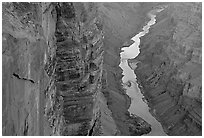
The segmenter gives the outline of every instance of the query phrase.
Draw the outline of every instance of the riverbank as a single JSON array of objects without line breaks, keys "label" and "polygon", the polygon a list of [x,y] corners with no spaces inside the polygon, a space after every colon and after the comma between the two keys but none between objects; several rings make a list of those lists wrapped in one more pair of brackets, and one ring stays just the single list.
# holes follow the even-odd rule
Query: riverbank
[{"label": "riverbank", "polygon": [[[201,12],[201,4],[197,3],[172,3],[166,10],[157,16],[158,21],[157,24],[152,27],[149,34],[144,36],[141,40],[140,49],[140,54],[133,60],[139,61],[138,66],[134,71],[138,79],[137,81],[142,92],[148,102],[148,104],[151,109],[151,114],[161,123],[164,130],[168,135],[178,136],[193,135],[202,135],[202,100],[201,91],[202,87],[201,80],[202,69],[201,54],[202,45],[201,44],[202,40],[199,35],[195,37],[194,34],[200,34],[201,20],[200,14]],[[197,42],[196,44],[192,44],[193,42]],[[190,46],[191,50],[188,49]]]},{"label": "riverbank", "polygon": [[163,124],[164,125],[160,119],[156,114],[156,112],[153,107],[153,105],[150,100],[150,98],[147,94],[146,92],[145,94],[145,91],[142,86],[141,83],[142,82],[138,79],[137,78],[136,82],[138,85],[138,89],[139,87],[140,91],[144,97],[144,99],[143,99],[146,103],[148,105],[150,114],[159,122],[160,122],[161,126],[162,124],[163,131],[167,134],[168,132],[164,126],[163,128]]},{"label": "riverbank", "polygon": [[[134,35],[138,33],[149,19],[149,18],[145,16],[152,8],[155,3],[146,3],[141,5],[141,3],[128,3],[121,6],[121,4],[115,5],[112,3],[109,5],[107,3],[99,10],[104,10],[100,13],[106,12],[110,12],[104,17],[104,28],[105,32],[104,37],[105,35],[104,42],[104,55],[103,78],[103,93],[107,100],[108,107],[111,111],[114,119],[117,126],[120,131],[117,135],[123,135],[125,136],[130,135],[129,128],[129,124],[128,120],[129,116],[128,110],[130,106],[130,99],[121,85],[122,71],[119,67],[120,61],[120,51],[123,46],[124,42],[131,39]],[[127,5],[131,6],[136,4],[136,11],[132,13],[132,10],[128,9]],[[119,13],[121,12],[120,8],[124,8],[124,13]],[[110,11],[109,6],[111,6],[111,10]],[[114,21],[119,20],[121,21]]]},{"label": "riverbank", "polygon": [[[134,73],[134,72],[129,65],[128,60],[136,57],[140,52],[139,53],[140,37],[141,37],[147,34],[148,34],[150,27],[156,23],[156,18],[155,20],[156,14],[155,16],[156,13],[161,11],[162,9],[161,10],[157,9],[153,10],[152,10],[147,14],[150,19],[145,25],[142,30],[141,32],[140,32],[131,39],[135,41],[136,42],[128,47],[123,48],[121,53],[120,54],[121,60],[121,64],[119,65],[123,71],[123,73],[124,77],[122,79],[124,84],[125,83],[130,81],[132,82],[136,82],[136,77]],[[131,97],[132,101],[131,102],[130,108],[128,110],[130,113],[135,114],[142,118],[144,120],[151,125],[152,130],[148,135],[152,136],[153,135],[157,135],[155,136],[163,135],[161,136],[167,135],[163,132],[163,128],[162,128],[160,123],[149,113],[149,108],[146,102],[144,102],[144,97],[141,93],[136,83],[132,83],[132,85],[126,89],[127,94]],[[142,134],[146,134],[148,133],[144,133]]]}]

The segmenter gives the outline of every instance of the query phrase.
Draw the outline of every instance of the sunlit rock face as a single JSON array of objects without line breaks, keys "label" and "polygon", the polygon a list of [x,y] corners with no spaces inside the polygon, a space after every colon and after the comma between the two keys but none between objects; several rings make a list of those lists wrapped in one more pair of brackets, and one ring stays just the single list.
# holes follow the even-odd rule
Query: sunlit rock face
[{"label": "sunlit rock face", "polygon": [[150,33],[141,38],[140,53],[135,59],[135,60],[139,61],[138,66],[135,70],[139,83],[144,94],[147,99],[152,110],[152,114],[156,115],[157,119],[160,121],[168,135],[201,135],[202,131],[202,65],[202,28],[202,10],[201,3],[170,3],[165,10],[157,15],[157,23],[150,29]]},{"label": "sunlit rock face", "polygon": [[[36,135],[43,134],[42,128],[44,123],[43,112],[43,106],[44,98],[43,100],[44,91],[48,85],[51,78],[47,75],[44,69],[45,64],[48,62],[46,57],[51,57],[55,54],[51,52],[54,47],[55,46],[47,43],[54,41],[54,37],[55,25],[55,18],[50,16],[42,20],[45,15],[46,14],[42,12],[46,9],[47,5],[43,4],[41,5],[37,3],[3,3],[2,10],[2,56],[2,108],[2,135]],[[46,12],[50,14],[52,7]],[[45,39],[45,33],[47,34]],[[46,28],[45,23],[47,26]]]},{"label": "sunlit rock face", "polygon": [[[139,135],[150,129],[147,125],[148,130],[143,130],[145,125],[145,121],[141,119],[129,116],[127,111],[129,103],[128,98],[120,87],[121,72],[117,64],[119,64],[119,50],[122,45],[123,41],[139,30],[145,20],[146,16],[142,16],[151,8],[150,4],[145,10],[145,4],[133,3],[110,3],[111,5],[100,3],[3,3],[2,38],[3,83],[2,96],[3,103],[2,116],[3,120],[2,125],[3,135],[131,135]],[[120,35],[113,33],[112,28],[119,31]],[[108,87],[101,81],[109,83]],[[104,88],[108,90],[108,93],[104,91]],[[122,16],[118,11],[123,12]],[[113,70],[116,74],[113,76]],[[102,73],[104,78],[102,81]]]},{"label": "sunlit rock face", "polygon": [[117,131],[117,129],[111,113],[106,104],[106,100],[101,92],[101,82],[103,58],[103,36],[101,20],[98,14],[96,5],[93,3],[3,3],[3,35],[2,33],[3,41],[2,59],[3,61],[3,91],[2,96],[3,104],[2,115],[3,120],[2,125],[3,135],[114,135]]},{"label": "sunlit rock face", "polygon": [[[146,19],[146,14],[152,7],[154,3],[69,3],[49,3],[3,3],[2,10],[2,134],[5,135],[140,135],[150,131],[150,126],[146,125],[145,121],[140,118],[133,116],[131,118],[127,110],[130,104],[130,100],[121,87],[121,71],[119,67],[120,59],[119,55],[121,47],[126,40],[138,32],[145,23]],[[159,22],[142,41],[141,48],[141,53],[138,58],[141,62],[136,70],[137,75],[143,87],[149,91],[144,94],[153,98],[149,98],[150,103],[169,135],[191,135],[195,134],[200,135],[201,131],[201,51],[201,22],[200,4],[170,4],[169,8],[158,17]]]}]

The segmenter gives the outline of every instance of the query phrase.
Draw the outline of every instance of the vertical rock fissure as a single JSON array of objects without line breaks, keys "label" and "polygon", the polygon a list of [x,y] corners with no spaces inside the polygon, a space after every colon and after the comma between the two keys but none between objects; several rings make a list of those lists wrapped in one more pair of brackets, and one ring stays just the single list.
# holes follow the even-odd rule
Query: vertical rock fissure
[{"label": "vertical rock fissure", "polygon": [[97,120],[96,118],[93,125],[89,131],[89,132],[88,136],[92,136],[94,130]]}]

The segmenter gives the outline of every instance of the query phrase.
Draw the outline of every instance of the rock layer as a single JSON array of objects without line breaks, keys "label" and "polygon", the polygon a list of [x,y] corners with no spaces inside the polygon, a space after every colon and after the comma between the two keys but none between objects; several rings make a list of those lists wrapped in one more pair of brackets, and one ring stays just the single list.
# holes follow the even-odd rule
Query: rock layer
[{"label": "rock layer", "polygon": [[[146,132],[144,128],[149,130],[149,126],[145,127],[145,121],[139,118],[130,116],[127,111],[129,104],[128,98],[123,91],[120,84],[121,72],[117,64],[119,64],[119,47],[121,47],[123,42],[129,35],[134,34],[130,28],[134,28],[138,29],[140,25],[144,20],[142,16],[151,6],[150,6],[139,15],[139,8],[141,4],[136,3],[133,5],[130,3],[126,4],[116,3],[106,4],[108,3],[69,3],[3,3],[3,32],[2,36],[3,40],[2,48],[3,68],[3,90],[2,99],[3,106],[2,115],[3,121],[2,125],[3,129],[3,135],[139,135]],[[126,16],[122,16],[117,13],[118,10],[123,10]],[[112,34],[115,31],[120,28],[120,35]],[[130,22],[123,28],[123,24],[129,20]],[[112,76],[113,69],[117,70]],[[130,20],[133,15],[137,17]],[[136,19],[141,19],[141,21],[136,22]],[[108,82],[109,88],[104,82]],[[133,10],[127,11],[128,7]],[[108,93],[104,91],[107,87]],[[121,109],[114,107],[121,106]],[[115,37],[120,41],[115,41]],[[114,13],[117,15],[115,19]],[[109,29],[114,26],[114,29]]]},{"label": "rock layer", "polygon": [[[150,132],[150,126],[142,119],[133,115],[129,115],[128,110],[130,103],[130,99],[125,93],[121,86],[121,70],[118,66],[120,62],[119,53],[121,48],[126,40],[139,31],[147,19],[145,15],[153,6],[158,4],[144,3],[69,3],[3,3],[2,10],[2,87],[2,134],[5,135],[116,135],[141,135]],[[200,7],[193,6],[192,10],[195,15],[187,14],[190,18],[186,21],[186,15],[178,16],[175,9],[180,9],[172,4],[170,12],[165,12],[158,17],[159,24],[168,24],[169,30],[162,29],[165,35],[154,35],[163,42],[155,43],[155,46],[160,47],[154,51],[150,60],[154,60],[154,64],[149,68],[150,59],[146,58],[145,52],[145,45],[141,47],[141,53],[138,58],[141,62],[135,73],[140,72],[138,78],[145,78],[144,73],[149,73],[148,80],[152,84],[148,86],[158,85],[154,95],[145,94],[153,97],[162,93],[162,97],[156,98],[150,102],[153,108],[153,106],[162,110],[156,110],[157,117],[167,121],[162,121],[167,130],[170,135],[176,134],[176,128],[183,133],[187,130],[191,129],[187,135],[198,133],[200,135],[201,123],[201,99],[199,95],[201,91],[201,85],[198,83],[201,78],[198,73],[201,65],[201,56],[200,39],[194,39],[201,35],[199,31],[201,27],[199,24],[200,15],[199,11]],[[175,42],[175,50],[169,46],[167,50],[161,47],[167,46],[167,40]],[[179,34],[184,30],[189,31],[191,27],[195,30],[199,30],[187,35]],[[168,80],[168,85],[159,85],[160,76],[165,76],[162,80]],[[176,55],[176,51],[182,51],[186,55],[180,60],[181,55]],[[168,112],[162,108],[161,104],[167,104]],[[170,30],[177,24],[173,37]],[[162,89],[168,89],[168,95],[163,93]],[[164,118],[167,113],[174,117]],[[141,81],[141,85],[145,88],[144,81]],[[184,11],[177,11],[185,13],[191,5]],[[182,43],[184,39],[184,35],[186,42]],[[144,61],[146,68],[143,67]],[[168,18],[162,18],[167,15]],[[149,75],[155,72],[151,77]],[[182,23],[178,23],[181,19]],[[183,21],[187,26],[183,25]]]},{"label": "rock layer", "polygon": [[[103,131],[103,126],[101,120],[104,116],[102,106],[99,100],[101,96],[101,82],[103,59],[103,33],[101,29],[102,25],[98,16],[97,10],[95,5],[90,3],[86,4],[78,3],[59,3],[56,7],[57,15],[56,30],[55,34],[56,38],[56,60],[55,81],[56,91],[54,94],[54,99],[56,96],[56,103],[54,103],[53,107],[50,107],[47,112],[58,113],[53,117],[52,115],[48,117],[51,123],[56,122],[55,120],[59,120],[57,124],[53,124],[53,128],[58,129],[62,129],[55,132],[61,135],[110,135],[115,132],[114,122],[111,117],[107,117],[108,120],[112,122],[113,127],[107,132]],[[56,106],[59,104],[60,108],[53,108]],[[104,109],[108,110],[106,106]],[[58,116],[61,116],[60,120]]]},{"label": "rock layer", "polygon": [[141,39],[140,50],[140,54],[133,60],[129,60],[130,64],[134,65],[134,62],[137,62],[137,67],[135,70],[140,87],[151,109],[151,113],[160,121],[165,131],[169,135],[202,135],[202,83],[202,40],[201,36],[202,16],[201,3],[170,3],[165,10],[157,15],[157,22],[150,30],[150,32]]},{"label": "rock layer", "polygon": [[3,49],[2,53],[3,61],[3,107],[2,114],[4,120],[2,124],[3,130],[3,135],[114,135],[117,131],[117,129],[111,113],[106,104],[106,100],[101,92],[101,83],[103,59],[103,37],[102,26],[97,11],[97,6],[93,3],[3,3]]}]

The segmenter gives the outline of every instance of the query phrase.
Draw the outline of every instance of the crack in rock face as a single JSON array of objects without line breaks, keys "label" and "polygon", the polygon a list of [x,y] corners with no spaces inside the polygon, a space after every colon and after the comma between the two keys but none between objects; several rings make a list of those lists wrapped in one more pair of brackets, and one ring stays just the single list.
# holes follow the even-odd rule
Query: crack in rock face
[{"label": "crack in rock face", "polygon": [[19,74],[13,73],[13,77],[14,76],[19,79],[27,81],[30,81],[32,83],[36,83],[32,80],[27,78],[23,78],[18,75]]}]

